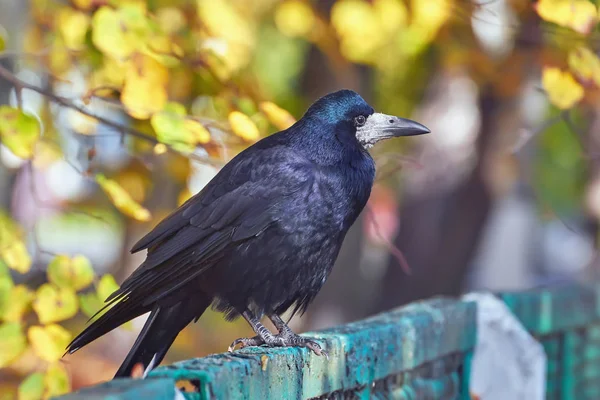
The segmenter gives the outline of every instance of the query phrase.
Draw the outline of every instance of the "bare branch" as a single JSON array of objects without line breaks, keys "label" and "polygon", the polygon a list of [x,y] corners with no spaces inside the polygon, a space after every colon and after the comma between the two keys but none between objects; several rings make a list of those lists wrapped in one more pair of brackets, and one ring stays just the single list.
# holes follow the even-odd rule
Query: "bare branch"
[{"label": "bare branch", "polygon": [[387,250],[394,256],[400,265],[403,270],[407,275],[411,275],[411,268],[402,251],[386,238],[381,232],[380,227],[376,219],[373,209],[368,205],[364,208],[367,212],[367,218],[372,224],[376,234],[382,241]]},{"label": "bare branch", "polygon": [[522,128],[521,133],[512,149],[512,154],[515,154],[519,152],[524,148],[527,143],[536,136],[542,133],[547,129],[555,124],[559,122],[563,119],[563,113],[560,114],[549,119],[544,122],[538,127],[534,129],[530,129]]},{"label": "bare branch", "polygon": [[[12,84],[18,92],[23,89],[28,89],[36,92],[44,96],[49,100],[59,105],[79,112],[98,121],[100,123],[128,135],[148,142],[156,145],[162,142],[155,138],[128,126],[120,124],[111,120],[98,115],[83,107],[75,103],[71,99],[61,96],[56,95],[50,91],[28,83],[20,79],[7,69],[0,65],[0,76]],[[170,151],[183,155],[196,161],[213,165],[220,166],[224,165],[222,161],[194,154],[185,154],[178,151],[167,145]]]}]

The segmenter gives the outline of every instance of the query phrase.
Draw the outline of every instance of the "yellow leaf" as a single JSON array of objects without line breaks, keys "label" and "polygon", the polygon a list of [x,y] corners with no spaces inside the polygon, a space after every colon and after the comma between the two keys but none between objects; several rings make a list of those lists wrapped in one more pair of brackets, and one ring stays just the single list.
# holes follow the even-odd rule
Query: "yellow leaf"
[{"label": "yellow leaf", "polygon": [[401,49],[404,54],[411,56],[418,54],[424,51],[430,43],[434,40],[436,35],[452,14],[453,9],[455,9],[454,3],[450,0],[429,0],[427,1],[413,0],[410,3],[410,22],[407,31],[402,34]]},{"label": "yellow leaf", "polygon": [[3,144],[9,148],[14,154],[21,158],[28,159],[32,157],[35,145],[40,136],[40,126],[37,119],[29,115],[24,113],[19,109],[7,106],[0,106],[0,138]]},{"label": "yellow leaf", "polygon": [[146,197],[146,192],[148,184],[146,177],[135,171],[131,170],[127,170],[120,172],[115,179],[120,186],[132,197],[132,199],[138,203],[140,203],[144,201]]},{"label": "yellow leaf", "polygon": [[83,289],[90,285],[93,281],[94,277],[94,271],[90,262],[85,256],[79,255],[72,258],[64,255],[59,255],[49,263],[47,273],[49,281],[60,287],[70,288],[76,291]]},{"label": "yellow leaf", "polygon": [[596,54],[584,47],[580,47],[569,52],[568,60],[569,66],[580,78],[587,80],[592,80],[600,88],[600,60]]},{"label": "yellow leaf", "polygon": [[380,21],[382,29],[390,34],[393,34],[407,24],[409,12],[404,2],[396,0],[374,0],[373,5],[374,11]]},{"label": "yellow leaf", "polygon": [[96,88],[112,88],[118,90],[120,90],[124,82],[127,63],[118,61],[109,57],[104,57],[102,67],[94,69],[90,78],[90,83],[89,85],[92,91]]},{"label": "yellow leaf", "polygon": [[31,374],[24,379],[19,386],[18,391],[18,400],[39,400],[43,398],[44,392],[44,374],[40,372],[35,373]]},{"label": "yellow leaf", "polygon": [[79,294],[79,302],[81,311],[88,317],[90,318],[96,314],[103,306],[103,302],[99,298],[98,294],[95,292],[90,293],[85,293]]},{"label": "yellow leaf", "polygon": [[11,322],[9,323],[4,323],[0,325],[0,368],[6,367],[8,365],[20,355],[26,348],[26,339],[20,323],[16,322]]},{"label": "yellow leaf", "polygon": [[153,115],[151,119],[151,124],[156,132],[158,140],[182,152],[192,152],[198,143],[206,143],[210,141],[210,134],[207,129],[195,120],[187,119],[185,107],[177,103],[168,103],[162,111]]},{"label": "yellow leaf", "polygon": [[596,6],[588,0],[539,0],[535,6],[537,12],[541,18],[547,21],[555,23],[561,26],[568,27],[578,32],[585,34],[589,33],[598,20],[598,12]]},{"label": "yellow leaf", "polygon": [[0,253],[6,263],[10,268],[15,270],[21,273],[27,273],[30,269],[32,261],[23,242],[19,240],[15,240],[9,245],[3,248]]},{"label": "yellow leaf", "polygon": [[34,351],[38,357],[48,362],[58,361],[62,356],[71,339],[71,333],[59,325],[53,324],[44,326],[31,326],[28,331],[28,339],[32,346]]},{"label": "yellow leaf", "polygon": [[284,35],[292,37],[305,37],[309,35],[313,29],[316,18],[310,5],[303,1],[297,0],[288,0],[279,5],[275,12],[275,22],[278,28]]},{"label": "yellow leaf", "polygon": [[147,119],[153,114],[163,109],[167,101],[167,95],[166,86],[168,82],[168,70],[156,60],[147,55],[137,54],[128,64],[126,72],[125,82],[121,96],[121,100],[127,111],[133,117],[139,119]]},{"label": "yellow leaf", "polygon": [[1,25],[0,27],[0,52],[2,52],[5,50],[6,46],[5,30],[4,29]]},{"label": "yellow leaf", "polygon": [[208,31],[216,37],[221,37],[231,42],[236,42],[247,45],[252,45],[254,41],[254,37],[252,24],[252,20],[246,16],[229,1],[223,0],[197,0],[197,9],[199,17],[206,26]]},{"label": "yellow leaf", "polygon": [[257,127],[251,119],[246,115],[238,111],[234,111],[229,114],[228,119],[232,129],[235,134],[245,140],[250,141],[256,141],[259,137],[259,131]]},{"label": "yellow leaf", "polygon": [[186,119],[184,122],[184,128],[191,136],[193,141],[197,143],[202,143],[204,144],[210,142],[210,134],[208,130],[199,122],[195,120],[190,119]]},{"label": "yellow leaf", "polygon": [[23,316],[30,306],[34,298],[34,294],[26,285],[16,285],[10,291],[10,300],[4,308],[0,309],[0,318],[8,322],[17,322],[22,320]]},{"label": "yellow leaf", "polygon": [[45,374],[44,379],[45,393],[44,398],[51,398],[68,393],[71,389],[70,379],[66,370],[62,365],[58,363],[53,363],[48,369]]},{"label": "yellow leaf", "polygon": [[57,16],[58,28],[64,40],[65,44],[69,49],[78,50],[84,47],[85,37],[90,24],[90,17],[86,14],[68,7],[61,9]]},{"label": "yellow leaf", "polygon": [[8,272],[8,269],[2,261],[0,261],[0,269],[6,268],[6,273],[2,270],[0,273],[0,319],[3,319],[7,309],[11,306],[11,293],[14,286],[13,280]]},{"label": "yellow leaf", "polygon": [[177,202],[178,206],[180,206],[184,204],[185,202],[191,198],[193,194],[190,191],[186,186],[180,193],[179,193]]},{"label": "yellow leaf", "polygon": [[44,324],[60,321],[73,317],[78,312],[78,303],[75,291],[69,288],[60,288],[50,284],[44,284],[37,289],[36,293],[36,297],[33,303],[33,307],[41,323]]},{"label": "yellow leaf", "polygon": [[4,261],[8,267],[22,273],[28,272],[31,266],[31,259],[28,253],[22,238],[23,235],[19,227],[4,213],[0,211],[0,260]]},{"label": "yellow leaf", "polygon": [[340,49],[343,55],[351,61],[367,63],[372,62],[381,55],[379,50],[389,36],[381,29],[381,25],[373,8],[369,2],[361,0],[341,0],[336,2],[331,11],[331,23],[341,40]]},{"label": "yellow leaf", "polygon": [[71,0],[71,1],[77,8],[78,9],[85,10],[89,10],[94,5],[95,1],[93,0]]},{"label": "yellow leaf", "polygon": [[280,130],[284,130],[288,128],[296,122],[295,118],[288,112],[275,104],[271,102],[263,102],[259,104],[261,110],[267,117],[270,122]]},{"label": "yellow leaf", "polygon": [[186,18],[182,10],[175,7],[164,7],[157,10],[156,15],[157,21],[163,32],[168,34],[172,34],[177,32],[182,29],[186,26]]},{"label": "yellow leaf", "polygon": [[146,53],[163,65],[169,67],[173,67],[177,66],[184,55],[182,48],[169,37],[161,34],[155,34],[147,43],[145,47]]},{"label": "yellow leaf", "polygon": [[97,182],[103,190],[109,197],[117,209],[118,209],[123,213],[139,221],[146,221],[150,220],[151,216],[150,212],[145,208],[133,200],[131,196],[115,181],[107,178],[101,174],[96,175]]},{"label": "yellow leaf", "polygon": [[104,305],[106,298],[119,288],[113,276],[109,274],[105,274],[101,279],[95,292],[83,294],[79,295],[81,310],[90,318],[96,314]]},{"label": "yellow leaf", "polygon": [[146,39],[151,31],[149,25],[148,21],[143,10],[130,4],[125,4],[117,9],[104,6],[97,10],[92,19],[92,40],[95,46],[104,53],[118,60],[122,60],[127,58],[136,51],[142,49]]},{"label": "yellow leaf", "polygon": [[48,60],[49,67],[52,73],[56,75],[61,77],[65,75],[70,69],[72,64],[72,59],[71,55],[64,42],[62,36],[57,35],[51,42],[51,47],[49,53],[49,62]]},{"label": "yellow leaf", "polygon": [[233,73],[238,71],[248,64],[251,59],[256,40],[256,29],[255,18],[249,18],[244,7],[238,7],[230,1],[224,0],[196,0],[198,15],[207,32],[210,32],[210,37],[202,41],[200,50],[203,51],[204,60],[215,74],[221,79],[227,79]]},{"label": "yellow leaf", "polygon": [[570,108],[583,98],[584,94],[584,89],[573,77],[569,72],[560,70],[559,68],[544,68],[543,72],[542,81],[543,86],[547,93],[552,104],[562,109],[566,109]]},{"label": "yellow leaf", "polygon": [[108,273],[101,278],[97,289],[97,293],[101,301],[103,302],[114,292],[119,289],[119,285],[116,282],[113,276]]}]

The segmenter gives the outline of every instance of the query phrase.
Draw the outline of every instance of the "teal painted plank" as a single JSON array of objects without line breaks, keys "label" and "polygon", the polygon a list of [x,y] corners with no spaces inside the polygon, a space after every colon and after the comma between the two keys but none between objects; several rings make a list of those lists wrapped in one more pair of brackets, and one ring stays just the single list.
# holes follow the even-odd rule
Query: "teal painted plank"
[{"label": "teal painted plank", "polygon": [[[181,362],[152,372],[151,376],[167,379],[121,380],[101,385],[61,398],[69,400],[92,399],[128,400],[136,398],[159,399],[173,399],[175,381],[186,380],[198,389],[185,395],[190,399],[226,399],[239,400],[256,399],[345,398],[368,399],[373,398],[406,400],[423,398],[467,400],[471,359],[476,335],[475,304],[440,299],[417,303],[357,322],[321,332],[306,334],[318,339],[330,353],[330,360],[315,356],[304,349],[281,348],[277,349],[256,348]],[[507,293],[499,295],[525,326],[543,345],[548,359],[547,376],[547,399],[600,399],[600,284],[539,289],[522,293]]]},{"label": "teal painted plank", "polygon": [[530,333],[536,336],[542,336],[557,332],[569,330],[585,326],[600,319],[600,285],[569,285],[531,290],[526,292],[504,293],[500,295],[502,299]]},{"label": "teal painted plank", "polygon": [[356,394],[368,398],[369,388],[374,382],[404,371],[408,371],[445,356],[470,351],[475,343],[475,304],[439,299],[417,303],[361,321],[317,333],[309,333],[305,335],[318,339],[329,352],[329,360],[314,355],[305,349],[281,348],[276,349],[254,348],[186,361],[152,371],[151,376],[166,377],[176,380],[193,380],[198,386],[197,393],[187,396],[191,398],[212,399],[257,399],[310,398],[341,390],[356,390]]},{"label": "teal painted plank", "polygon": [[174,380],[167,378],[153,379],[118,379],[88,388],[60,397],[61,400],[136,400],[140,399],[151,400],[164,400],[166,399],[173,400],[175,396],[175,389]]}]

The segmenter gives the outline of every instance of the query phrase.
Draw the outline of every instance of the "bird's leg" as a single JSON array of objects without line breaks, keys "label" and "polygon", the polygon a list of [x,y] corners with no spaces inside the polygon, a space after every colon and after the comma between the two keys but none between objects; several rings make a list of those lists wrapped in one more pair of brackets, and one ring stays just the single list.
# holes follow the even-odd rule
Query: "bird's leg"
[{"label": "bird's leg", "polygon": [[250,325],[257,335],[253,337],[249,338],[238,338],[229,346],[228,351],[233,351],[236,346],[240,345],[240,348],[251,346],[259,346],[265,344],[273,343],[276,339],[275,336],[249,311],[247,310],[242,313],[242,315]]},{"label": "bird's leg", "polygon": [[328,358],[327,352],[323,350],[319,344],[314,341],[302,337],[293,332],[285,322],[277,314],[273,314],[268,316],[279,332],[276,336],[279,340],[279,346],[301,347],[305,347],[309,349],[319,356],[323,355]]}]

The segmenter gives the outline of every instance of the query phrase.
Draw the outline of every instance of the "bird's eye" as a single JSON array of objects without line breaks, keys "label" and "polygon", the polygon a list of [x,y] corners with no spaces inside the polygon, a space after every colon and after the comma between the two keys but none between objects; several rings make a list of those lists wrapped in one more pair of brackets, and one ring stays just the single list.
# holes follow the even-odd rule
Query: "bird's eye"
[{"label": "bird's eye", "polygon": [[366,121],[366,120],[365,116],[361,115],[360,115],[354,118],[354,120],[355,126],[359,127],[364,125]]}]

